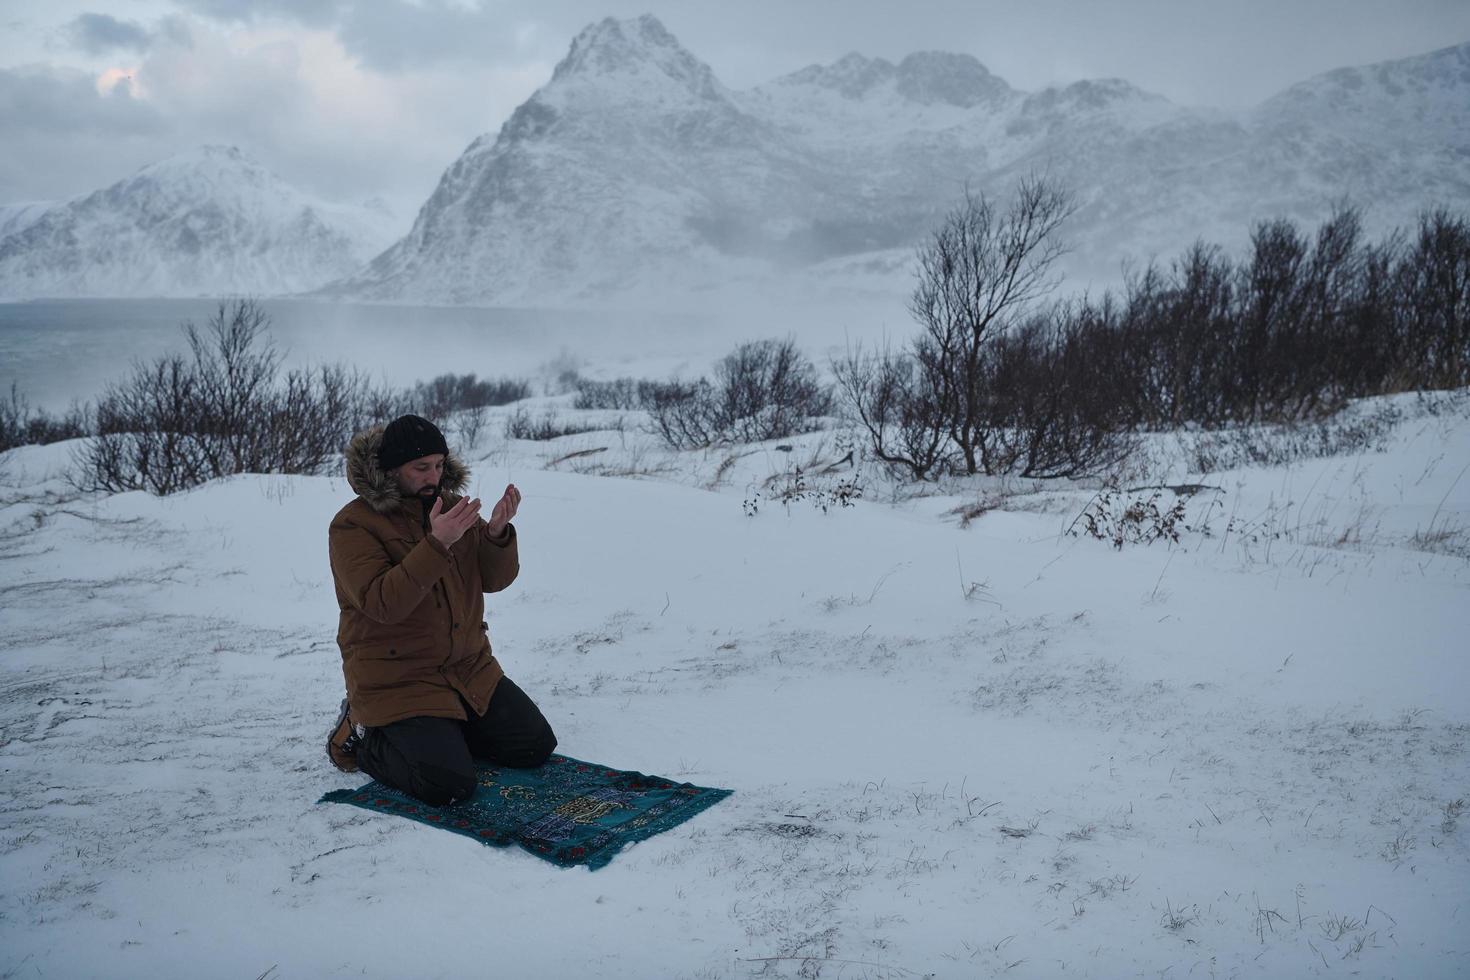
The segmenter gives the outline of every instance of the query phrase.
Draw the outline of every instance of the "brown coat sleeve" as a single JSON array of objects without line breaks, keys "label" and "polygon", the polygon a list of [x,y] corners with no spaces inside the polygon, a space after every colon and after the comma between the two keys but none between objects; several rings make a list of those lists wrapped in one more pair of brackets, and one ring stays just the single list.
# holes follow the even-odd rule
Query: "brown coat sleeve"
[{"label": "brown coat sleeve", "polygon": [[513,524],[508,524],[505,532],[508,537],[500,539],[498,543],[488,535],[488,525],[481,521],[478,530],[481,535],[477,552],[483,590],[488,593],[501,591],[510,585],[517,577],[519,569],[517,535]]},{"label": "brown coat sleeve", "polygon": [[390,624],[403,620],[414,610],[446,570],[449,559],[448,552],[429,536],[420,541],[395,565],[381,540],[369,530],[346,518],[333,522],[329,532],[329,542],[331,566],[339,592],[368,618],[379,623]]}]

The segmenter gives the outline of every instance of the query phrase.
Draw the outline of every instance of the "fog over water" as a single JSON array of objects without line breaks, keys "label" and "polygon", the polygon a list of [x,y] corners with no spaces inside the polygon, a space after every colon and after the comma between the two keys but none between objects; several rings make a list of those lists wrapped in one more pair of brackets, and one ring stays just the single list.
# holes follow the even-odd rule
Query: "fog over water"
[{"label": "fog over water", "polygon": [[[338,304],[292,299],[260,300],[271,321],[270,336],[283,351],[286,366],[343,361],[393,385],[405,385],[443,373],[474,373],[481,377],[551,377],[567,366],[595,378],[693,376],[710,372],[713,362],[740,341],[791,334],[820,365],[849,342],[905,339],[912,330],[898,300],[888,306],[768,306],[714,302],[704,312],[564,311]],[[217,299],[53,300],[0,304],[0,383],[8,394],[12,381],[33,406],[58,412],[74,400],[95,402],[107,382],[127,377],[133,362],[188,348],[181,328],[187,321],[204,328],[219,301]]]}]

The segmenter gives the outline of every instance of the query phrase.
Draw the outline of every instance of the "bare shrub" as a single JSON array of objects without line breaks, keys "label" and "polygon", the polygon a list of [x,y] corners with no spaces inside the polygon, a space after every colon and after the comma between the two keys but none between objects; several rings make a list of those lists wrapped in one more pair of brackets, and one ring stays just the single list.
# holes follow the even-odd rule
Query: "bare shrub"
[{"label": "bare shrub", "polygon": [[922,370],[933,378],[927,383],[942,394],[950,438],[966,473],[997,472],[998,466],[987,457],[992,447],[991,394],[983,368],[996,337],[1022,322],[1037,301],[1058,285],[1050,269],[1065,250],[1054,233],[1074,209],[1071,197],[1045,179],[1035,176],[1022,179],[1009,206],[1001,212],[990,199],[966,192],[963,200],[917,250],[917,283],[908,308],[921,328],[923,343],[914,350]]},{"label": "bare shrub", "polygon": [[1408,353],[1407,362],[1413,369],[1408,380],[1413,387],[1450,389],[1470,384],[1470,218],[1439,207],[1420,216],[1417,232],[1401,259],[1398,274],[1401,298],[1406,312],[1403,340]]},{"label": "bare shrub", "polygon": [[338,364],[289,371],[270,403],[270,411],[262,418],[270,435],[265,456],[259,461],[262,469],[249,471],[313,474],[327,471],[354,432],[382,417],[370,412],[369,407],[375,399],[365,378],[355,369]]},{"label": "bare shrub", "polygon": [[1063,305],[994,340],[982,358],[980,370],[988,396],[981,419],[987,429],[982,441],[985,471],[1013,473],[1028,478],[1076,477],[1107,469],[1123,459],[1130,447],[1122,402],[1117,393],[1117,376],[1105,362],[1117,333],[1098,319],[1099,311],[1085,304],[1075,309]]},{"label": "bare shrub", "polygon": [[13,382],[7,399],[0,401],[0,452],[20,446],[44,444],[82,437],[91,434],[95,427],[90,406],[75,402],[60,416],[53,415],[42,409],[32,409],[28,399],[20,393],[18,385]]},{"label": "bare shrub", "polygon": [[605,427],[577,423],[561,419],[553,411],[548,411],[538,417],[523,408],[515,411],[507,420],[504,433],[509,438],[537,441],[546,441],[569,435],[595,431]]},{"label": "bare shrub", "polygon": [[461,447],[466,449],[477,444],[487,420],[486,406],[479,405],[459,411],[454,417],[454,426]]},{"label": "bare shrub", "polygon": [[1126,454],[1129,413],[1118,380],[1125,344],[1111,300],[1037,307],[1038,302],[1057,285],[1050,270],[1063,250],[1053,234],[1073,209],[1070,197],[1041,178],[1023,179],[1012,202],[1003,212],[985,197],[968,194],[918,250],[918,280],[909,307],[921,330],[905,353],[851,351],[832,366],[848,415],[867,433],[871,455],[920,481],[950,471],[1049,478],[1076,476],[1108,468]]},{"label": "bare shrub", "polygon": [[416,383],[408,398],[414,412],[429,418],[446,418],[461,410],[505,405],[530,397],[532,388],[528,380],[507,378],[481,380],[473,373],[458,375],[450,373],[437,376],[429,381]]},{"label": "bare shrub", "polygon": [[831,394],[818,380],[814,366],[798,349],[792,337],[742,343],[716,365],[714,391],[717,401],[716,410],[725,441],[742,443],[757,442],[787,437],[810,429],[812,420],[829,415],[832,409]]},{"label": "bare shrub", "polygon": [[863,496],[863,488],[852,476],[841,480],[811,482],[799,467],[787,472],[773,475],[766,483],[764,493],[757,491],[743,501],[742,506],[746,515],[752,517],[758,515],[762,501],[781,504],[789,515],[792,503],[807,501],[825,514],[836,508],[854,507]]},{"label": "bare shrub", "polygon": [[914,356],[889,350],[865,351],[859,345],[831,364],[848,415],[867,435],[871,456],[890,466],[905,471],[912,480],[925,480],[946,462],[948,425],[943,391],[932,384],[933,375],[919,370],[918,360]]},{"label": "bare shrub", "polygon": [[194,430],[194,408],[199,399],[198,384],[192,365],[184,356],[173,353],[136,366],[130,379],[108,387],[99,402],[97,414],[98,434],[83,445],[75,461],[80,465],[79,489],[115,492],[142,489],[162,496],[195,486],[219,474],[211,471],[203,444],[206,437]]},{"label": "bare shrub", "polygon": [[98,404],[95,435],[82,445],[74,458],[81,472],[73,476],[80,488],[114,492],[139,489],[163,495],[234,473],[318,473],[334,459],[352,432],[379,416],[378,410],[395,400],[392,394],[374,389],[358,371],[338,365],[280,371],[281,354],[268,337],[269,316],[254,300],[221,303],[202,332],[191,323],[183,327],[190,354],[170,354],[134,366],[131,377],[108,386]]},{"label": "bare shrub", "polygon": [[1190,529],[1186,522],[1186,498],[1192,494],[1176,494],[1173,503],[1161,506],[1163,488],[1149,488],[1152,492],[1145,496],[1132,492],[1126,493],[1115,485],[1100,490],[1073,522],[1067,533],[1073,536],[1084,535],[1111,543],[1118,550],[1126,543],[1147,545],[1159,540],[1178,543],[1181,531]]},{"label": "bare shrub", "polygon": [[1192,423],[1209,428],[1255,422],[1313,422],[1332,416],[1351,399],[1410,390],[1447,389],[1470,383],[1470,221],[1442,209],[1422,215],[1414,237],[1397,230],[1378,243],[1364,242],[1358,209],[1341,202],[1311,236],[1282,218],[1256,224],[1246,258],[1232,263],[1217,247],[1197,244],[1166,272],[1153,267],[1128,279],[1121,306],[1120,329],[1129,340],[1120,375],[1136,380],[1138,397],[1130,401],[1134,425],[1169,426]]},{"label": "bare shrub", "polygon": [[1284,218],[1256,223],[1247,254],[1239,261],[1200,241],[1169,265],[1127,275],[1123,292],[1037,307],[1053,284],[1048,270],[1061,248],[1049,238],[1071,207],[1065,196],[1035,181],[1024,182],[1007,212],[969,195],[919,250],[918,283],[909,306],[922,331],[905,352],[849,355],[832,365],[847,413],[867,434],[873,456],[922,481],[949,472],[1071,477],[1111,470],[1132,451],[1131,432],[1186,426],[1205,432],[1194,445],[1200,469],[1279,461],[1377,445],[1394,419],[1343,413],[1353,399],[1408,390],[1451,390],[1470,383],[1470,219],[1441,209],[1421,215],[1415,236],[1394,232],[1378,244],[1364,243],[1358,210],[1341,202],[1311,235]]},{"label": "bare shrub", "polygon": [[657,384],[649,392],[648,408],[652,430],[672,449],[706,448],[719,441],[721,433],[712,388],[708,380],[702,378],[694,382],[671,381]]},{"label": "bare shrub", "polygon": [[715,366],[715,381],[677,382],[639,386],[654,430],[671,448],[684,449],[784,438],[819,427],[819,419],[830,414],[833,407],[830,391],[820,383],[814,367],[790,338],[743,342]]},{"label": "bare shrub", "polygon": [[639,410],[649,408],[658,383],[626,377],[607,381],[599,381],[578,377],[575,383],[576,393],[572,407],[581,410]]}]

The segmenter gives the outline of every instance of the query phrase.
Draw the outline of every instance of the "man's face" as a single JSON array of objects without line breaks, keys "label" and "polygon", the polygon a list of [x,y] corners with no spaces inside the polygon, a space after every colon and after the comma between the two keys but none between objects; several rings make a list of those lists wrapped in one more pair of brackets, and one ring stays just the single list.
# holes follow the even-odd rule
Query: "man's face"
[{"label": "man's face", "polygon": [[445,454],[430,454],[410,461],[401,465],[397,471],[397,479],[400,486],[405,493],[427,499],[435,495],[442,477],[445,458]]}]

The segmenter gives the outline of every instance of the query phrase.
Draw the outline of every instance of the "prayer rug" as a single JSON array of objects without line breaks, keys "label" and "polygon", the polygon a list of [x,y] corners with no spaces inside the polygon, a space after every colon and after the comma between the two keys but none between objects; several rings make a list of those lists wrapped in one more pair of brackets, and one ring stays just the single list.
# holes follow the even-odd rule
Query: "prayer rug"
[{"label": "prayer rug", "polygon": [[329,791],[317,802],[337,802],[398,815],[498,846],[516,845],[560,866],[585,866],[593,871],[607,864],[623,846],[667,831],[732,794],[732,790],[700,787],[553,754],[539,769],[498,768],[486,762],[477,763],[478,789],[470,800],[443,807],[429,806],[376,780],[358,789]]}]

